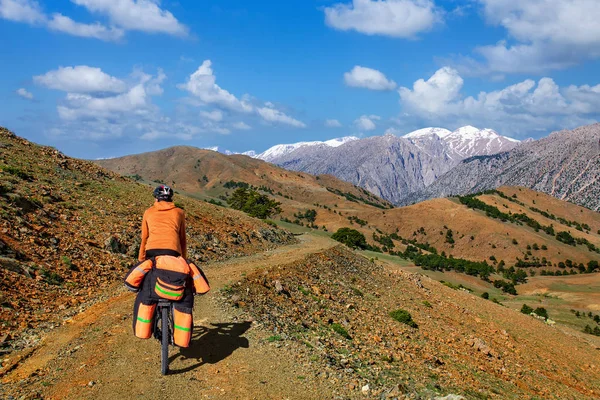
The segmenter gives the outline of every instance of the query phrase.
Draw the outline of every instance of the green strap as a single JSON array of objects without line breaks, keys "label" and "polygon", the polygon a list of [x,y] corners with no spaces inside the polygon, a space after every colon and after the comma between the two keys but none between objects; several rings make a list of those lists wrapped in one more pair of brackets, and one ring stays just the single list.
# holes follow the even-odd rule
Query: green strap
[{"label": "green strap", "polygon": [[152,320],[147,320],[142,318],[138,316],[137,319],[138,320],[145,323],[150,323],[151,321]]},{"label": "green strap", "polygon": [[187,332],[191,331],[191,328],[182,327],[175,324],[174,325],[175,329],[178,329],[183,331],[187,331]]},{"label": "green strap", "polygon": [[181,296],[181,293],[171,292],[165,290],[160,287],[157,282],[156,286],[155,284],[155,289],[162,293],[170,296],[177,297]]}]

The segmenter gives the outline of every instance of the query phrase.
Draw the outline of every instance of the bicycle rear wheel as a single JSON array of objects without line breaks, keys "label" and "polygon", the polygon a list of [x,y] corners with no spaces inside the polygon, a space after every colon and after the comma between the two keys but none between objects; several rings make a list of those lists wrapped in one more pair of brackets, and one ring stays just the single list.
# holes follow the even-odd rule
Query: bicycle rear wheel
[{"label": "bicycle rear wheel", "polygon": [[168,374],[169,369],[168,366],[169,361],[168,358],[168,351],[170,335],[169,320],[169,307],[163,306],[161,308],[161,370],[161,374],[164,375]]}]

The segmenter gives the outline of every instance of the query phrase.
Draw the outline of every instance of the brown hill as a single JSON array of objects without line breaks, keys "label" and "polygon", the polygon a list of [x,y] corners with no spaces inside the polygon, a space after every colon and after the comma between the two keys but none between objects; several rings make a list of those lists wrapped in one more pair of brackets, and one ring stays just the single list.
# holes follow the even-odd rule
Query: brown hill
[{"label": "brown hill", "polygon": [[[33,328],[48,328],[56,324],[61,316],[80,312],[79,306],[105,291],[111,283],[120,279],[137,257],[141,219],[144,210],[152,204],[151,188],[120,176],[89,162],[70,158],[52,148],[39,146],[18,137],[5,129],[0,127],[0,304],[0,337],[4,346],[20,347],[31,343]],[[242,213],[181,196],[176,196],[176,200],[187,212],[189,258],[201,261],[227,258],[293,241],[289,233],[271,227]]]},{"label": "brown hill", "polygon": [[242,182],[258,187],[267,188],[276,199],[284,204],[286,211],[301,211],[309,207],[314,208],[316,204],[331,204],[338,202],[344,205],[352,202],[354,207],[371,203],[383,208],[392,207],[389,203],[378,198],[367,191],[330,176],[313,176],[308,174],[288,171],[269,163],[241,155],[228,156],[213,151],[184,146],[178,146],[158,151],[112,159],[95,161],[100,165],[122,175],[138,176],[148,181],[163,182],[172,186],[176,189],[207,198],[217,199],[235,190],[235,183]]}]

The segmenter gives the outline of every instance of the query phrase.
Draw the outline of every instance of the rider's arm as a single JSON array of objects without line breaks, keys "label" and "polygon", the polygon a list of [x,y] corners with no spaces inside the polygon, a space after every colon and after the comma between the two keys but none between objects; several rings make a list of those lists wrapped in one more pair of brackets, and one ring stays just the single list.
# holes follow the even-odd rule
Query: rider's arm
[{"label": "rider's arm", "polygon": [[185,219],[185,215],[182,211],[182,221],[180,225],[179,237],[181,248],[181,253],[183,258],[186,259],[187,257],[187,253],[186,232]]},{"label": "rider's arm", "polygon": [[138,259],[140,261],[144,261],[146,258],[146,249],[145,249],[149,233],[148,225],[146,217],[146,213],[144,213],[144,215],[142,223],[142,230],[141,241]]}]

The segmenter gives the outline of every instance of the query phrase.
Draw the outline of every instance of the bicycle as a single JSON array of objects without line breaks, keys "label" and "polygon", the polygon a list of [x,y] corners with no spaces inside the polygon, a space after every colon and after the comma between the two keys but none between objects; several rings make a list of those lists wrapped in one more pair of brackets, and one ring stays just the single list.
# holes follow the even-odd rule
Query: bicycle
[{"label": "bicycle", "polygon": [[157,304],[155,311],[154,324],[154,335],[161,343],[161,374],[164,375],[168,374],[169,370],[168,364],[169,362],[168,355],[169,349],[169,345],[174,345],[173,334],[174,327],[173,310],[173,302],[169,300],[160,299]]}]

